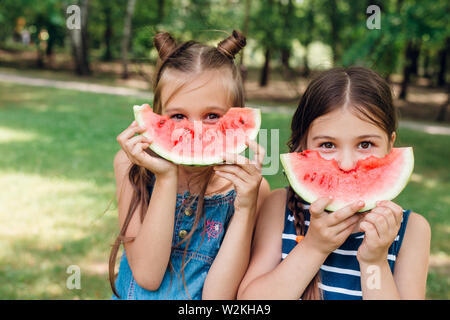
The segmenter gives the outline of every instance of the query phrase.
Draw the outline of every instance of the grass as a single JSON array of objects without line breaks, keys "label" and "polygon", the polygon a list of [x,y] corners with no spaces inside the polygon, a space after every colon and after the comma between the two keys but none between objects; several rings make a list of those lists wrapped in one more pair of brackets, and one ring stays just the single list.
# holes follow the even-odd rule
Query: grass
[{"label": "grass", "polygon": [[[30,87],[0,83],[0,280],[0,299],[110,299],[111,293],[107,277],[107,263],[110,246],[117,232],[117,207],[114,197],[115,187],[112,160],[119,147],[115,138],[132,120],[131,105],[147,102],[142,99],[79,92],[68,90]],[[450,177],[448,166],[450,155],[448,136],[431,135],[402,128],[399,132],[399,145],[412,145],[415,150],[416,161],[415,172],[409,185],[397,200],[399,204],[422,214],[428,219],[432,228],[432,266],[429,273],[427,299],[449,299],[450,257],[450,246],[448,241],[450,230],[449,204]],[[263,128],[268,129],[269,138],[278,136],[271,129],[278,129],[279,152],[287,152],[286,142],[289,136],[289,115],[263,114]],[[71,265],[78,265],[81,271],[81,289],[67,289],[66,282],[69,276],[66,269]],[[288,185],[279,166],[278,174],[265,176],[273,189]],[[278,159],[276,150],[272,150],[269,143],[267,156]]]}]

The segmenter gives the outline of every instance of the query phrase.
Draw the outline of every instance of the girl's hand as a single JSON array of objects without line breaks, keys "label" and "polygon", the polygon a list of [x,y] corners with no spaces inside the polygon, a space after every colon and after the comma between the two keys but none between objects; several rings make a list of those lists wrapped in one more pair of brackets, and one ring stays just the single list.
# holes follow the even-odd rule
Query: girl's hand
[{"label": "girl's hand", "polygon": [[352,232],[356,224],[362,217],[357,211],[364,207],[364,201],[357,201],[346,206],[334,212],[325,212],[325,208],[331,203],[332,199],[329,197],[322,197],[310,204],[310,223],[305,238],[301,241],[315,248],[322,254],[328,255],[342,244]]},{"label": "girl's hand", "polygon": [[156,156],[152,156],[148,153],[146,151],[152,142],[152,140],[145,137],[142,134],[135,136],[136,133],[141,133],[145,131],[145,128],[139,126],[135,120],[131,125],[118,135],[116,139],[123,149],[131,162],[147,169],[154,173],[156,176],[160,176],[168,174],[177,174],[177,166],[174,164],[162,158]]},{"label": "girl's hand", "polygon": [[227,154],[224,158],[227,164],[213,166],[216,174],[232,182],[236,191],[235,208],[244,209],[256,209],[259,188],[262,179],[261,170],[265,152],[264,148],[252,140],[246,140],[246,144],[254,151],[254,159],[250,160],[238,154]]},{"label": "girl's hand", "polygon": [[386,260],[389,248],[397,236],[401,224],[403,213],[403,209],[398,205],[390,201],[379,201],[376,207],[369,212],[363,219],[360,224],[360,229],[365,232],[364,239],[357,252],[357,258],[360,263],[378,263]]}]

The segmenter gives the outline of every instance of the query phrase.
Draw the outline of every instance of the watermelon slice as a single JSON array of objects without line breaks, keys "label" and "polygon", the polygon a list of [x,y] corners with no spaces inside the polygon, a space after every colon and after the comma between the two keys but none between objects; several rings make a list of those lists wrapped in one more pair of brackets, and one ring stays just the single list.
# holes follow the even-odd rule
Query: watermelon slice
[{"label": "watermelon slice", "polygon": [[365,206],[360,212],[370,210],[376,206],[376,201],[383,200],[392,200],[402,191],[408,182],[413,170],[414,162],[413,150],[410,146],[403,148],[393,148],[389,154],[382,158],[371,156],[358,162],[354,169],[345,172],[339,168],[335,159],[327,160],[321,157],[318,151],[307,150],[299,153],[286,153],[280,155],[281,161],[290,184],[296,193],[307,202],[311,203],[323,196],[332,196],[333,200],[326,210],[335,211],[354,201],[361,200],[365,201]]},{"label": "watermelon slice", "polygon": [[240,153],[247,148],[245,141],[246,137],[253,140],[257,137],[261,123],[261,114],[259,109],[251,108],[230,108],[226,114],[221,117],[214,123],[203,123],[202,121],[176,120],[170,119],[168,115],[160,115],[153,112],[151,107],[147,104],[133,106],[135,118],[138,124],[145,127],[146,131],[142,134],[146,137],[154,139],[149,148],[162,157],[177,164],[190,165],[209,165],[223,163],[223,156],[225,152],[236,153]]}]

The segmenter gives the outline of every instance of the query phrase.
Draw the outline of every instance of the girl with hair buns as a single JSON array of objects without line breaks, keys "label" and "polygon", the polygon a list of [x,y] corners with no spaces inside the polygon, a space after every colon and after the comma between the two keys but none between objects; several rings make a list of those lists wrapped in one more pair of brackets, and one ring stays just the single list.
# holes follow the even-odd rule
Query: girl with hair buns
[{"label": "girl with hair buns", "polygon": [[[146,130],[134,122],[116,137],[121,147],[114,160],[119,216],[120,232],[112,248],[109,263],[109,276],[114,299],[235,299],[240,282],[247,268],[253,231],[259,207],[270,190],[268,183],[261,175],[261,168],[265,150],[254,141],[246,142],[254,154],[254,158],[243,163],[226,156],[227,164],[203,167],[176,165],[157,156],[148,147],[153,142],[138,134]],[[244,96],[242,80],[233,58],[246,44],[246,38],[236,30],[233,34],[213,47],[190,41],[179,44],[167,33],[159,33],[154,36],[154,43],[160,57],[155,74],[153,112],[169,115],[171,119],[178,120],[186,119],[214,123],[232,107],[244,107]],[[122,243],[124,247],[117,278],[113,278],[117,254]]]}]

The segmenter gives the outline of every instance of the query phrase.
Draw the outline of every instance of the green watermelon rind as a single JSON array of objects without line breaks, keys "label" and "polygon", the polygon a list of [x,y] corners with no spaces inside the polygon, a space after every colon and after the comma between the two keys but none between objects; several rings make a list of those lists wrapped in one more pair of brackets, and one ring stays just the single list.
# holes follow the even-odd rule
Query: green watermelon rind
[{"label": "green watermelon rind", "polygon": [[[150,144],[149,148],[157,154],[165,159],[177,164],[197,166],[206,166],[223,163],[223,158],[220,156],[207,158],[203,157],[195,158],[191,158],[189,159],[177,156],[167,151],[156,142],[154,141]],[[253,110],[255,125],[248,135],[249,140],[255,140],[257,136],[260,129],[261,123],[261,113],[260,109],[252,108],[248,108]],[[143,119],[140,113],[146,106],[144,103],[142,106],[134,105],[133,108],[135,119],[140,126],[144,126],[145,124]],[[234,152],[235,153],[239,154],[248,148],[245,144],[238,147]],[[147,132],[143,132],[144,137],[151,139]]]},{"label": "green watermelon rind", "polygon": [[[376,202],[380,200],[391,200],[397,197],[407,185],[413,172],[414,166],[414,156],[412,147],[404,147],[403,155],[405,159],[404,165],[402,168],[402,174],[397,180],[397,184],[389,189],[383,194],[376,195],[376,198],[370,199],[362,199],[365,203],[365,207],[358,211],[363,212],[373,209],[376,205]],[[290,163],[289,158],[289,153],[280,154],[280,159],[289,183],[293,189],[301,198],[309,203],[316,201],[318,197],[315,193],[311,191],[296,178],[293,168]],[[336,211],[348,204],[334,199],[331,204],[325,208],[328,211]],[[359,198],[354,200],[360,200]]]}]

